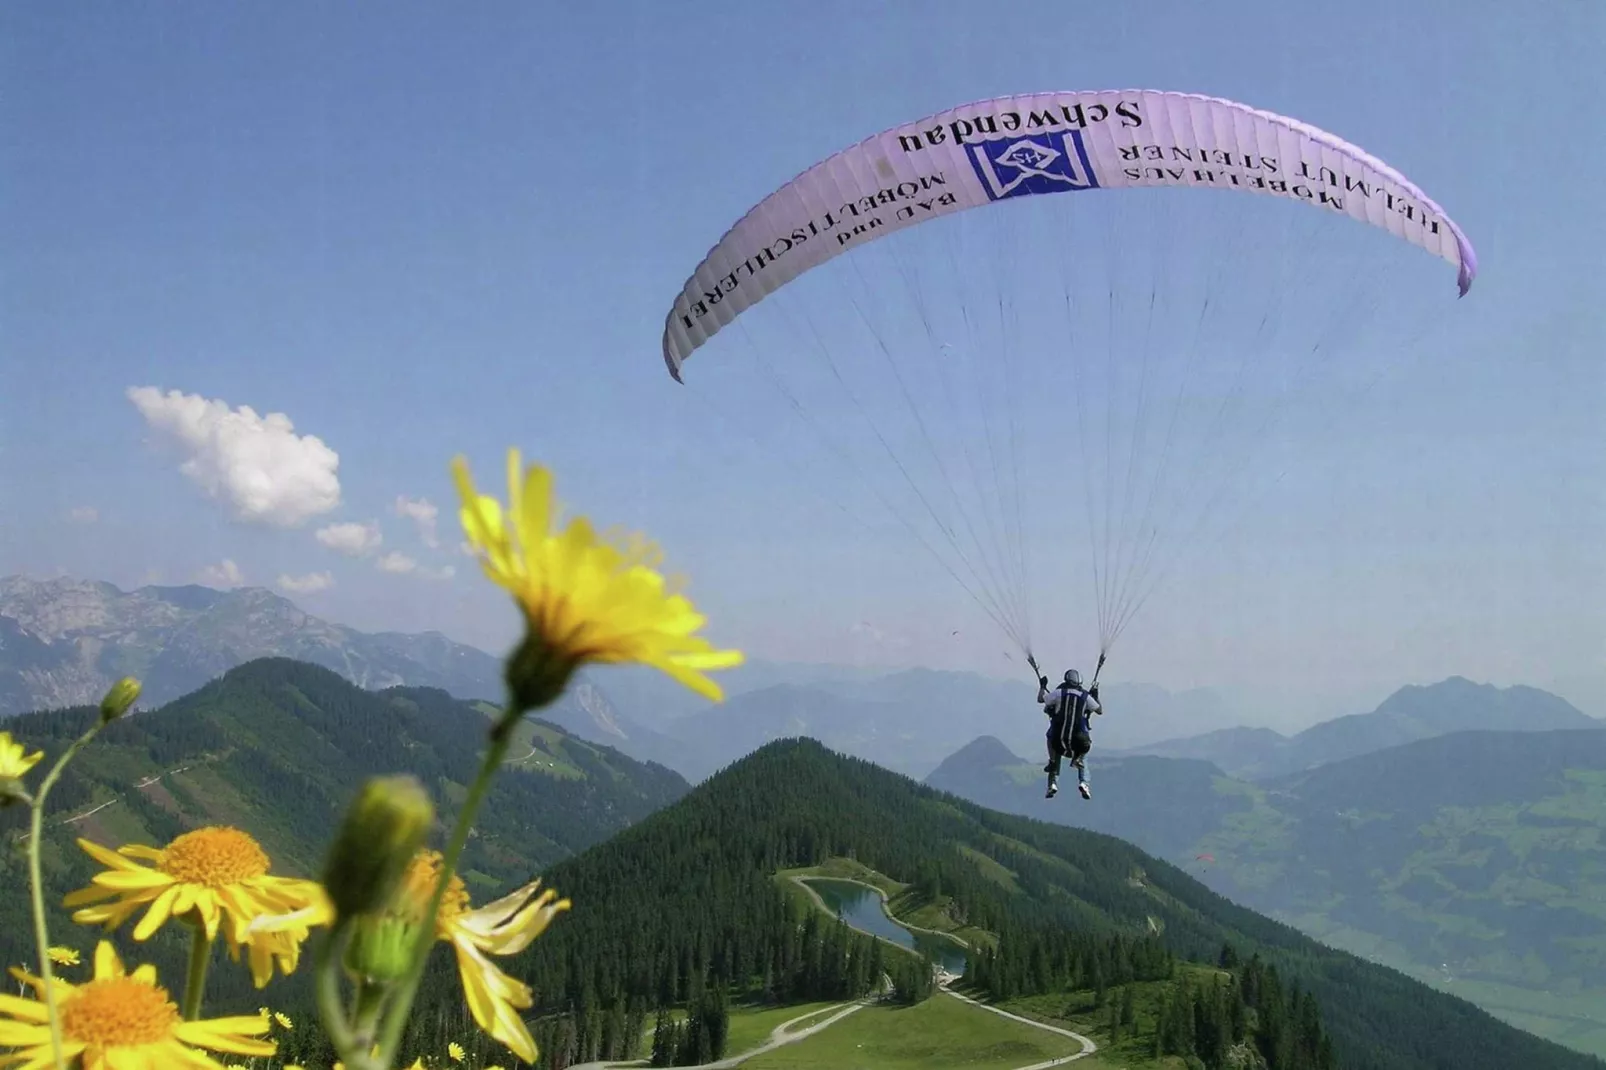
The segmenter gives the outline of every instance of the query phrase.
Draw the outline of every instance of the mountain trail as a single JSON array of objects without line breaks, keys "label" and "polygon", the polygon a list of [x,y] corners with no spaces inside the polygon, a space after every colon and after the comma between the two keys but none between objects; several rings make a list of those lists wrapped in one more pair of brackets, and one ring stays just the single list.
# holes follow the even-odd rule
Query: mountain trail
[{"label": "mountain trail", "polygon": [[994,1007],[953,991],[945,986],[942,990],[949,996],[1006,1018],[1078,1041],[1082,1046],[1081,1050],[1071,1055],[1018,1068],[1015,1070],[1045,1070],[1081,1059],[1096,1052],[1098,1046],[1091,1038],[1060,1027],[1053,1026]]},{"label": "mountain trail", "polygon": [[[734,1056],[689,1068],[689,1070],[729,1070],[748,1060],[778,1048],[807,1038],[867,1006],[869,1000],[860,1000],[814,1011],[795,1017],[775,1027],[763,1044]],[[648,1059],[622,1062],[603,1061],[575,1065],[569,1070],[613,1070],[613,1068],[644,1067],[648,1065]],[[831,1015],[809,1026],[790,1032],[792,1026],[801,1021],[827,1014]]]},{"label": "mountain trail", "polygon": [[[783,1046],[803,1040],[833,1025],[870,1004],[870,1000],[866,999],[838,1005],[800,1015],[778,1025],[763,1044],[736,1055],[693,1067],[688,1070],[732,1070],[747,1061]],[[1097,1052],[1097,1044],[1090,1038],[1072,1031],[1040,1022],[994,1007],[953,991],[945,986],[940,990],[948,996],[1020,1023],[1075,1040],[1082,1045],[1081,1050],[1070,1055],[1017,1068],[1014,1070],[1046,1070],[1079,1060]],[[575,1065],[569,1070],[618,1070],[648,1066],[648,1060],[602,1061]],[[793,1031],[795,1024],[810,1018],[820,1019],[813,1024]]]}]

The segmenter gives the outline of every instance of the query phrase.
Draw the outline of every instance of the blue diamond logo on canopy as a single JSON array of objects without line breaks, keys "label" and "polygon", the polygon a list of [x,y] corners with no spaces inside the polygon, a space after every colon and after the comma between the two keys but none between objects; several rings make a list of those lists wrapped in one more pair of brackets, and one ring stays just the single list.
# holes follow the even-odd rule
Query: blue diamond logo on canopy
[{"label": "blue diamond logo on canopy", "polygon": [[1017,196],[1099,188],[1099,184],[1083,143],[1080,129],[1028,138],[998,138],[967,146],[972,165],[989,198],[995,200]]},{"label": "blue diamond logo on canopy", "polygon": [[997,162],[1020,169],[1023,173],[1032,172],[1040,172],[1050,163],[1063,154],[1051,148],[1040,146],[1030,141],[1020,141],[1011,146],[1002,154],[997,157]]}]

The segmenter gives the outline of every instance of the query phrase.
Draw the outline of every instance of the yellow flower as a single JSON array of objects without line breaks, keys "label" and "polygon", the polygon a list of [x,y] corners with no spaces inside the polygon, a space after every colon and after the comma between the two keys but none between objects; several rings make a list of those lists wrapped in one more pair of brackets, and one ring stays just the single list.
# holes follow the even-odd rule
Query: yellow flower
[{"label": "yellow flower", "polygon": [[[291,928],[259,935],[248,931],[249,923],[258,916],[283,914],[300,909],[323,894],[316,882],[269,875],[269,857],[248,833],[229,827],[205,827],[179,835],[164,849],[129,844],[114,852],[81,838],[78,846],[109,869],[93,877],[91,886],[67,895],[64,906],[79,907],[72,920],[85,924],[102,924],[109,932],[146,905],[148,909],[133,931],[134,940],[144,941],[172,917],[197,916],[209,940],[217,937],[220,927],[236,962],[242,947],[248,948],[250,968],[257,988],[271,980],[275,962],[286,975],[295,969],[307,928]],[[143,859],[155,864],[149,867],[131,859]]]},{"label": "yellow flower", "polygon": [[[473,910],[463,880],[452,874],[437,917],[435,938],[452,943],[469,1008],[477,1025],[529,1063],[536,1062],[537,1047],[517,1010],[533,1005],[533,994],[528,986],[506,975],[486,957],[487,953],[502,956],[517,954],[535,940],[559,913],[568,910],[572,904],[549,889],[536,896],[539,880],[532,881],[499,900]],[[433,851],[420,851],[404,878],[399,904],[420,920],[440,874],[441,855]]]},{"label": "yellow flower", "polygon": [[[559,913],[570,909],[571,903],[549,889],[535,896],[540,880],[532,881],[499,900],[472,910],[466,887],[454,872],[437,914],[436,939],[453,944],[469,1008],[477,1025],[529,1063],[536,1062],[537,1047],[517,1010],[533,1005],[533,994],[528,986],[505,975],[485,954],[504,956],[520,952],[536,939]],[[405,922],[420,923],[440,874],[442,855],[426,849],[417,853],[405,874],[392,911]],[[269,933],[282,927],[324,925],[334,921],[334,905],[325,895],[320,902],[285,917],[258,919],[252,930]]]},{"label": "yellow flower", "polygon": [[296,1027],[289,1016],[277,1011],[268,1011],[267,1007],[257,1007],[257,1013],[266,1022],[277,1022],[289,1031]]},{"label": "yellow flower", "polygon": [[25,754],[25,748],[22,744],[15,742],[8,732],[0,731],[0,778],[8,778],[19,779],[43,758],[43,751],[37,751],[30,755]]},{"label": "yellow flower", "polygon": [[48,956],[54,964],[64,966],[78,966],[81,961],[79,953],[76,949],[58,946],[48,947]]},{"label": "yellow flower", "polygon": [[462,1062],[464,1058],[464,1050],[456,1041],[448,1043],[448,1055],[451,1060],[455,1062]]},{"label": "yellow flower", "polygon": [[9,733],[0,731],[0,807],[31,802],[30,796],[22,783],[22,777],[43,758],[43,751],[37,751],[31,755],[26,754],[23,745],[14,741]]},{"label": "yellow flower", "polygon": [[[165,989],[157,985],[155,968],[144,964],[128,975],[110,942],[101,940],[94,955],[94,979],[78,986],[57,979],[53,983],[62,1027],[63,1055],[80,1070],[156,1070],[162,1068],[209,1070],[219,1066],[201,1048],[247,1056],[274,1055],[277,1045],[253,1038],[267,1032],[267,1024],[257,1015],[185,1022]],[[15,1049],[0,1057],[0,1066],[19,1066],[27,1070],[54,1065],[44,981],[15,968],[10,973],[36,990],[36,999],[0,995],[0,1048]]]},{"label": "yellow flower", "polygon": [[584,517],[573,518],[559,533],[551,473],[537,464],[522,470],[519,450],[508,454],[509,501],[506,510],[495,498],[477,493],[463,457],[453,460],[453,470],[462,502],[461,521],[468,540],[488,577],[511,593],[524,611],[528,633],[520,654],[530,654],[545,680],[532,705],[552,700],[575,668],[585,662],[639,663],[655,667],[692,690],[718,702],[722,691],[703,671],[738,666],[744,658],[738,650],[717,651],[696,633],[706,622],[685,596],[667,591],[665,578],[656,570],[662,553],[643,536],[599,537]]}]

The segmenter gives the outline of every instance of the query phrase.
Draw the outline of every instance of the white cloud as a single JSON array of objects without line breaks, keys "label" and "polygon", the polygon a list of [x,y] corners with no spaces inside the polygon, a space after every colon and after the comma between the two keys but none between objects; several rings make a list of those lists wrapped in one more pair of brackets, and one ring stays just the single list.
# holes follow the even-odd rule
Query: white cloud
[{"label": "white cloud", "polygon": [[91,506],[80,506],[70,510],[68,516],[72,522],[80,524],[95,524],[99,519],[98,509]]},{"label": "white cloud", "polygon": [[452,578],[456,573],[455,566],[431,567],[420,563],[409,555],[394,550],[376,560],[376,568],[387,573],[413,575],[426,580],[444,581]]},{"label": "white cloud", "polygon": [[325,546],[350,557],[362,557],[371,554],[382,544],[383,538],[377,522],[362,523],[346,522],[327,526],[316,531],[315,538]]},{"label": "white cloud", "polygon": [[398,551],[393,551],[382,556],[376,563],[376,567],[384,572],[400,574],[414,572],[418,567],[418,562],[413,558]]},{"label": "white cloud", "polygon": [[280,527],[294,527],[341,504],[337,454],[314,435],[295,435],[293,422],[283,413],[258,414],[247,405],[232,410],[225,401],[148,387],[129,387],[127,395],[149,425],[176,443],[187,454],[179,470],[212,498],[228,504],[237,520]]},{"label": "white cloud", "polygon": [[225,559],[220,563],[203,567],[197,574],[197,581],[205,585],[220,588],[238,587],[244,583],[244,576],[238,565],[231,559]]},{"label": "white cloud", "polygon": [[331,573],[326,571],[296,576],[281,574],[277,580],[277,584],[282,590],[292,593],[313,593],[333,587],[335,581]]},{"label": "white cloud", "polygon": [[397,497],[394,506],[395,513],[399,516],[411,518],[417,525],[420,538],[424,545],[432,549],[438,547],[439,541],[437,530],[438,507],[426,499],[413,500],[403,495]]}]

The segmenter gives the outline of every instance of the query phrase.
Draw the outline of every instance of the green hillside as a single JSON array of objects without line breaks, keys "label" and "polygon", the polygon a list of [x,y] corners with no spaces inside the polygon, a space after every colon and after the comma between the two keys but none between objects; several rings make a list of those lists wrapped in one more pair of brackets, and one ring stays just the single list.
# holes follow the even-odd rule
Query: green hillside
[{"label": "green hillside", "polygon": [[1474,1002],[1508,1021],[1587,1052],[1606,1055],[1606,734],[1590,729],[1541,732],[1463,732],[1419,741],[1256,785],[1233,780],[1201,762],[1138,756],[1094,761],[1095,804],[1062,806],[1042,799],[1040,770],[1008,753],[997,741],[980,740],[948,759],[928,782],[985,805],[1115,834],[1182,866],[1235,901],[1285,920],[1323,941],[1399,969]]},{"label": "green hillside", "polygon": [[[315,876],[345,805],[365,776],[405,771],[420,777],[435,798],[442,829],[453,819],[486,737],[486,709],[429,688],[364,691],[327,669],[279,658],[247,663],[184,698],[114,723],[71,764],[49,800],[44,855],[51,902],[86,883],[99,867],[72,842],[79,836],[111,847],[127,843],[163,844],[185,830],[214,822],[237,825],[261,841],[281,874]],[[545,722],[527,721],[519,727],[508,768],[497,778],[464,857],[462,872],[479,902],[604,839],[681,796],[688,786],[676,773],[574,738]],[[17,739],[54,757],[96,716],[90,708],[21,715],[5,722]],[[0,959],[23,963],[33,953],[25,897],[0,896]],[[6,850],[0,856],[0,887],[26,888],[23,811],[0,811]],[[222,1009],[253,1012],[263,1001],[240,969],[213,970],[212,1002]],[[171,925],[149,943],[149,956],[165,976],[182,976],[183,939]],[[89,949],[94,934],[55,909],[51,931],[56,941]],[[301,1007],[305,972],[267,990],[275,1007]]]},{"label": "green hillside", "polygon": [[1091,962],[1120,955],[1142,967],[1148,934],[1159,932],[1160,953],[1212,963],[1226,944],[1277,969],[1285,982],[1315,996],[1341,1065],[1352,1070],[1492,1070],[1600,1067],[1600,1062],[1506,1026],[1465,1001],[1446,996],[1394,972],[1328,948],[1214,894],[1179,869],[1109,837],[994,813],[806,740],[772,743],[690,792],[684,799],[581,855],[552,866],[547,877],[575,901],[574,909],[520,964],[536,990],[545,1052],[590,1057],[587,1039],[620,1032],[628,1014],[725,985],[740,991],[779,985],[795,973],[786,955],[799,953],[783,892],[771,878],[779,870],[848,857],[912,888],[952,921],[998,934],[999,952],[978,964],[973,981],[990,995],[1018,997],[1072,987]]}]

